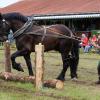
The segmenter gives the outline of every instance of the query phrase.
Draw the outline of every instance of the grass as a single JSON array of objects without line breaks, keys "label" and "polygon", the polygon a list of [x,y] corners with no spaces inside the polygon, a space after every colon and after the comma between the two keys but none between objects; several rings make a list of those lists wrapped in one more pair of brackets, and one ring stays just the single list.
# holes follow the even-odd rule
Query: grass
[{"label": "grass", "polygon": [[[66,74],[66,80],[64,84],[64,89],[61,90],[48,88],[43,88],[40,92],[35,90],[34,85],[30,83],[23,83],[6,81],[0,80],[0,100],[100,100],[100,85],[96,85],[93,83],[98,80],[97,69],[97,65],[100,58],[99,54],[91,53],[83,54],[85,53],[80,53],[80,59],[78,69],[78,74],[79,80],[80,81],[76,82],[71,81],[70,77],[70,73],[69,68]],[[45,69],[44,76],[45,80],[48,79],[52,79],[56,78],[59,73],[60,73],[62,64],[61,58],[59,53],[54,53],[48,52],[50,53],[45,53]],[[25,71],[24,73],[19,72],[12,69],[12,72],[17,74],[19,75],[23,75],[28,76],[28,73],[26,65],[22,57],[20,59],[19,57],[16,61],[21,63]],[[4,57],[3,50],[1,50],[0,53],[0,72],[4,71]],[[34,67],[34,54],[31,55],[32,59],[32,63]],[[35,67],[32,68],[35,69]]]}]

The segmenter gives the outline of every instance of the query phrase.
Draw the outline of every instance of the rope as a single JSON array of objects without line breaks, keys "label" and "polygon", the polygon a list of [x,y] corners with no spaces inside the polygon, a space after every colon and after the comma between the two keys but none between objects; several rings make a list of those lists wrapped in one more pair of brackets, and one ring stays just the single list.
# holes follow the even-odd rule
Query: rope
[{"label": "rope", "polygon": [[47,27],[43,26],[44,32],[42,33],[44,33],[42,37],[41,41],[42,43],[44,39],[46,34],[46,28]]},{"label": "rope", "polygon": [[[59,38],[70,39],[80,42],[82,41],[77,39],[64,35],[60,34],[51,34],[53,35],[49,34],[46,34],[45,37],[52,37]],[[42,36],[43,34],[38,32],[38,33],[29,32],[24,34],[31,34],[39,36]]]},{"label": "rope", "polygon": [[[81,42],[81,40],[79,40],[80,39],[80,37],[76,37],[76,36],[72,35],[72,32],[70,32],[71,33],[71,37],[70,36],[66,36],[66,35],[59,33],[53,30],[53,29],[51,29],[52,26],[56,26],[56,25],[51,25],[51,26],[45,27],[45,31],[47,29],[51,30],[53,32],[56,34],[60,36],[63,36],[61,38],[63,37],[63,38],[66,37],[68,39],[69,38],[69,39],[72,39]],[[44,28],[41,28],[37,30],[32,32],[30,32],[28,34],[32,34],[32,33],[36,35],[36,34],[39,35],[40,34],[40,35],[43,35],[43,34],[39,33],[39,31],[44,30]],[[46,36],[50,36],[50,37],[57,37],[53,35],[53,36],[47,34]],[[27,34],[26,32],[25,34]],[[58,37],[58,36],[57,36]],[[60,38],[60,37],[59,37]],[[77,38],[77,39],[76,39]]]}]

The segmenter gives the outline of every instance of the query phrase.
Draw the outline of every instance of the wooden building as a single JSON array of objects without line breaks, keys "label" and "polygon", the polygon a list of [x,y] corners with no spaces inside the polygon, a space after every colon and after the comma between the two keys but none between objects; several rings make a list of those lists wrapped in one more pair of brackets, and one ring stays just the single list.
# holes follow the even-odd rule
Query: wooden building
[{"label": "wooden building", "polygon": [[69,27],[69,28],[75,32],[79,32],[80,33],[84,32],[85,33],[89,33],[93,31],[94,30],[100,30],[100,0],[21,0],[21,1],[7,7],[3,8],[0,9],[0,12],[4,13],[13,12],[19,12],[29,16],[32,15],[34,19],[39,21],[39,24],[44,24],[48,25],[55,24],[64,24]]}]

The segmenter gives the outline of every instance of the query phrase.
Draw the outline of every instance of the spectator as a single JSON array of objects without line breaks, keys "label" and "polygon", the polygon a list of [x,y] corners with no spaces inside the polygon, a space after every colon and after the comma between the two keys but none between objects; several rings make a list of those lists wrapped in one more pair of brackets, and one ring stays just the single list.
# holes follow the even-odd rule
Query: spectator
[{"label": "spectator", "polygon": [[80,45],[83,49],[84,51],[85,49],[85,48],[88,44],[88,39],[86,35],[84,34],[82,34],[81,42],[82,41],[80,44]]},{"label": "spectator", "polygon": [[97,38],[93,40],[92,39],[92,43],[93,47],[97,50],[97,53],[100,53],[100,35],[98,35],[98,38]]},{"label": "spectator", "polygon": [[97,39],[96,35],[93,35],[91,40],[92,42],[96,42],[97,40]]},{"label": "spectator", "polygon": [[10,30],[8,37],[9,42],[12,43],[14,42],[14,39],[12,30]]},{"label": "spectator", "polygon": [[89,38],[88,43],[85,47],[84,49],[84,53],[88,53],[90,51],[92,47],[91,38]]}]

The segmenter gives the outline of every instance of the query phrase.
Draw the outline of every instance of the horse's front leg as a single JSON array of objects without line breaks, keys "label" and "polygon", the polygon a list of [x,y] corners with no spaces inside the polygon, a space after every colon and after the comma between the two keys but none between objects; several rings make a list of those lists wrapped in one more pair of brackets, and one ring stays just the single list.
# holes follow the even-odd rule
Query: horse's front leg
[{"label": "horse's front leg", "polygon": [[29,74],[29,76],[33,76],[34,74],[33,73],[31,61],[30,54],[31,53],[24,55],[24,58],[26,62],[28,68]]},{"label": "horse's front leg", "polygon": [[12,65],[13,68],[19,71],[23,71],[22,72],[24,71],[20,64],[18,63],[16,63],[15,59],[17,58],[15,57],[24,56],[27,52],[27,50],[19,50],[17,51],[11,55],[11,59]]}]

